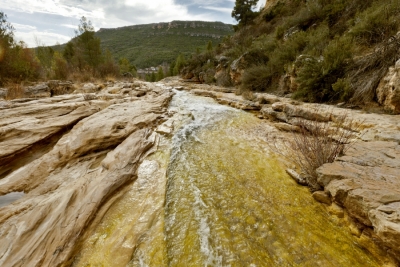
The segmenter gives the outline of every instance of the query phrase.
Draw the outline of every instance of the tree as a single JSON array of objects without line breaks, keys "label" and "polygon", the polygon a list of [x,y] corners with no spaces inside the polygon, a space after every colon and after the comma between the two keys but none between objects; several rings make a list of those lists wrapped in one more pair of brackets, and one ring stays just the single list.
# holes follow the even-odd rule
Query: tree
[{"label": "tree", "polygon": [[68,64],[65,58],[58,52],[54,52],[54,54],[52,60],[52,66],[53,78],[56,79],[67,79],[68,75]]},{"label": "tree", "polygon": [[7,81],[20,81],[24,79],[35,79],[39,76],[40,70],[40,66],[32,50],[27,48],[23,42],[16,43],[14,39],[14,27],[7,20],[6,13],[0,12],[0,84],[4,83]]},{"label": "tree", "polygon": [[15,30],[11,23],[10,24],[7,20],[7,16],[4,12],[0,12],[0,41],[3,46],[9,47],[13,46],[14,42],[14,30]]},{"label": "tree", "polygon": [[156,80],[156,76],[155,72],[152,72],[150,77],[150,81],[153,82],[157,81]]},{"label": "tree", "polygon": [[236,30],[241,27],[252,23],[254,19],[258,14],[260,12],[255,12],[254,9],[256,6],[258,2],[258,0],[236,0],[234,9],[233,10],[231,14],[231,15],[238,23],[237,27],[235,27],[235,31]]},{"label": "tree", "polygon": [[157,76],[156,79],[158,81],[163,79],[164,77],[164,72],[162,67],[160,66],[158,70]]},{"label": "tree", "polygon": [[111,77],[115,77],[119,75],[120,73],[120,69],[118,63],[117,65],[111,53],[108,49],[106,49],[102,62],[97,68],[97,72],[103,77],[107,77],[107,76]]},{"label": "tree", "polygon": [[86,66],[88,66],[92,69],[93,73],[102,60],[100,41],[100,39],[95,36],[94,28],[92,25],[90,20],[88,20],[83,16],[80,21],[78,28],[75,32],[77,36],[76,39],[76,43],[75,56],[78,61],[78,66],[81,71]]},{"label": "tree", "polygon": [[14,44],[14,27],[8,22],[7,21],[7,15],[2,12],[0,12],[0,85],[3,81],[4,83],[3,78],[5,78],[9,69],[9,65],[10,61],[9,52],[8,52]]},{"label": "tree", "polygon": [[186,62],[184,57],[181,53],[177,58],[173,71],[173,75],[177,75],[179,74],[181,69],[182,69]]},{"label": "tree", "polygon": [[121,74],[127,73],[130,72],[131,66],[129,61],[124,57],[123,57],[119,59],[119,66]]},{"label": "tree", "polygon": [[207,51],[211,52],[213,49],[212,41],[209,41],[207,45]]},{"label": "tree", "polygon": [[169,67],[168,76],[174,76],[174,70],[176,62],[174,61],[170,63]]},{"label": "tree", "polygon": [[75,55],[74,46],[73,42],[69,41],[66,45],[63,51],[63,56],[68,63],[71,63],[74,56]]},{"label": "tree", "polygon": [[36,37],[35,36],[35,41],[37,46],[36,51],[36,55],[41,64],[43,68],[47,71],[51,68],[53,56],[55,52],[53,48],[47,46],[43,43]]}]

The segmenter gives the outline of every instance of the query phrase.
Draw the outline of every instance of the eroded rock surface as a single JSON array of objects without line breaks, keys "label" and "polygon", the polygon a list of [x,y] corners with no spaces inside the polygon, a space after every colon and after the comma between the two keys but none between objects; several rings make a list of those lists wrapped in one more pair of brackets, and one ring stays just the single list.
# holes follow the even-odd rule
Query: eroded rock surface
[{"label": "eroded rock surface", "polygon": [[[22,198],[9,205],[0,208],[0,266],[53,266],[68,265],[72,260],[77,241],[96,216],[100,216],[105,205],[110,205],[127,184],[131,183],[137,176],[137,169],[142,159],[157,141],[157,136],[154,130],[167,119],[166,108],[172,96],[171,90],[145,83],[140,86],[147,92],[141,98],[129,95],[133,89],[122,92],[118,90],[114,99],[85,101],[83,96],[77,95],[29,101],[3,109],[0,121],[1,143],[1,165],[13,164],[12,156],[27,151],[38,143],[61,131],[60,139],[45,154],[30,158],[25,166],[17,168],[8,167],[10,171],[0,182],[0,196],[12,192],[25,192]],[[65,132],[61,132],[66,128],[73,128]]]}]

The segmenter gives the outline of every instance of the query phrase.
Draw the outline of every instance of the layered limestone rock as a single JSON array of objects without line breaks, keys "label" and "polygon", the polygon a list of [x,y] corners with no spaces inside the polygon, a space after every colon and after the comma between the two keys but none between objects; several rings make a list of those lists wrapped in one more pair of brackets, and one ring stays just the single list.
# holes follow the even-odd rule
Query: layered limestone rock
[{"label": "layered limestone rock", "polygon": [[[82,95],[74,95],[30,101],[11,105],[1,111],[5,116],[0,117],[1,147],[1,168],[7,165],[8,172],[3,173],[4,178],[0,180],[0,195],[5,195],[10,192],[25,192],[18,201],[0,208],[0,266],[54,266],[69,265],[73,260],[78,240],[89,227],[95,227],[94,219],[100,217],[130,183],[136,179],[138,165],[158,140],[155,130],[161,123],[167,119],[166,108],[172,96],[171,90],[144,83],[139,86],[146,91],[146,96],[139,97],[133,96],[136,87],[132,85],[115,84],[115,98],[110,100],[97,99],[109,89],[109,86],[96,95],[97,100],[86,101]],[[50,148],[37,155],[31,149],[49,139],[54,134],[58,139],[53,141]],[[20,166],[20,161],[13,161],[14,155],[24,155],[26,165]]]},{"label": "layered limestone rock", "polygon": [[350,216],[365,225],[373,228],[376,235],[382,240],[384,245],[388,247],[390,252],[400,259],[400,165],[400,145],[396,142],[373,141],[371,142],[359,142],[349,149],[344,156],[338,158],[335,162],[324,165],[317,170],[319,175],[318,181],[325,186],[325,191],[329,193],[335,202],[346,209]]},{"label": "layered limestone rock", "polygon": [[[319,184],[325,188],[325,192],[331,196],[333,201],[348,212],[349,216],[357,222],[359,235],[366,235],[376,240],[382,246],[387,248],[388,252],[400,261],[400,152],[400,116],[377,114],[368,114],[361,111],[347,110],[325,105],[291,103],[290,99],[282,99],[282,102],[277,102],[271,105],[264,105],[260,112],[262,117],[275,121],[277,125],[286,124],[285,128],[281,126],[276,128],[292,132],[297,130],[289,128],[296,125],[299,118],[328,125],[325,129],[337,127],[337,123],[341,117],[346,116],[348,122],[341,125],[344,131],[351,131],[356,141],[344,155],[338,158],[332,163],[325,164],[317,170]],[[373,234],[369,233],[369,229],[373,229]]]}]

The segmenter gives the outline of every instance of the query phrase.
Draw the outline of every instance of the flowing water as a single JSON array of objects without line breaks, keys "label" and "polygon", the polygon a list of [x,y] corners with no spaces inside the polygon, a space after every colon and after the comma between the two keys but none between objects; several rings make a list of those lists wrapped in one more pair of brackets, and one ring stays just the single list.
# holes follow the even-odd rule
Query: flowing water
[{"label": "flowing water", "polygon": [[75,262],[74,266],[382,266],[380,262],[358,243],[358,239],[350,234],[346,227],[339,226],[321,204],[315,202],[306,188],[299,186],[286,175],[282,165],[269,150],[263,137],[270,127],[250,114],[217,104],[211,99],[193,96],[185,92],[177,92],[169,109],[176,111],[175,133],[172,138],[161,137],[158,151],[146,158],[139,169],[138,178],[124,195],[110,207],[98,226],[83,244],[81,253]]}]

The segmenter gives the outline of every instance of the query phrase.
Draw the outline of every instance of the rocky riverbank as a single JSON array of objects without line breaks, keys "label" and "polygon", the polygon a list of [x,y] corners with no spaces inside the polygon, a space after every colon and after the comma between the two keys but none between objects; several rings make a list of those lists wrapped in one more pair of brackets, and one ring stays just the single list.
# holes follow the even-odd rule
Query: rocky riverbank
[{"label": "rocky riverbank", "polygon": [[53,266],[70,264],[78,248],[77,244],[82,236],[91,230],[108,209],[126,190],[126,186],[137,179],[137,169],[141,161],[158,146],[160,135],[169,135],[173,126],[167,121],[173,114],[167,113],[167,107],[172,97],[172,88],[191,91],[195,94],[214,98],[218,103],[253,112],[258,118],[266,120],[278,130],[272,132],[277,136],[290,138],[290,131],[297,131],[296,118],[311,119],[335,128],[337,119],[345,112],[355,123],[343,126],[345,131],[352,131],[357,140],[351,148],[333,163],[324,165],[318,169],[318,182],[325,190],[313,193],[314,198],[325,205],[330,213],[338,217],[359,239],[371,239],[395,258],[400,259],[400,116],[376,114],[330,106],[300,103],[289,99],[266,94],[255,95],[255,101],[246,100],[234,94],[234,90],[206,85],[181,83],[178,78],[168,78],[157,84],[138,82],[111,82],[101,85],[89,84],[74,86],[75,94],[49,97],[48,87],[45,91],[47,98],[28,98],[0,102],[1,117],[0,124],[0,266]]},{"label": "rocky riverbank", "polygon": [[224,89],[207,85],[198,85],[171,82],[182,89],[191,90],[194,94],[211,97],[221,104],[227,105],[237,108],[254,112],[261,119],[267,119],[279,130],[283,133],[297,130],[297,118],[316,121],[326,124],[330,127],[336,127],[337,119],[345,114],[353,123],[343,125],[345,131],[353,131],[356,141],[344,155],[339,157],[332,163],[324,165],[318,169],[318,182],[325,190],[313,193],[314,198],[327,206],[329,212],[339,217],[344,218],[352,233],[360,238],[371,238],[381,247],[400,262],[400,141],[400,116],[396,115],[378,114],[370,113],[360,110],[345,109],[335,106],[301,103],[290,99],[268,94],[255,94],[255,101],[246,100],[234,94],[234,90]]}]

